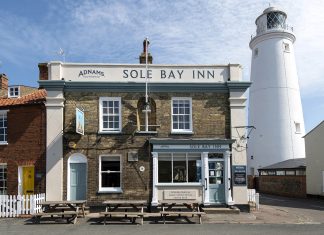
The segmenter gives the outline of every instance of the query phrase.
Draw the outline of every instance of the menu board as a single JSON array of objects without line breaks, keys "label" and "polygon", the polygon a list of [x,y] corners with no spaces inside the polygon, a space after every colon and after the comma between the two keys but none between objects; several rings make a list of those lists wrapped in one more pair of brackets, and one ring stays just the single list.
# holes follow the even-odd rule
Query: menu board
[{"label": "menu board", "polygon": [[237,165],[232,167],[233,181],[233,185],[236,186],[246,186],[247,182],[246,177],[246,166],[244,165]]}]

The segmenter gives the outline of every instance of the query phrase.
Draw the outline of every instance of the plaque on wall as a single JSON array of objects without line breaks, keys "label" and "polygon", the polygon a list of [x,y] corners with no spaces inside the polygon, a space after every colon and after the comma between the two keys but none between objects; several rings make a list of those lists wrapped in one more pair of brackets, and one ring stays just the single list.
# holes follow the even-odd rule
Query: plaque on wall
[{"label": "plaque on wall", "polygon": [[167,200],[187,199],[189,199],[193,200],[197,199],[197,192],[194,190],[164,190],[164,199]]},{"label": "plaque on wall", "polygon": [[128,162],[137,162],[138,160],[138,152],[136,151],[130,151],[132,152],[128,152]]}]

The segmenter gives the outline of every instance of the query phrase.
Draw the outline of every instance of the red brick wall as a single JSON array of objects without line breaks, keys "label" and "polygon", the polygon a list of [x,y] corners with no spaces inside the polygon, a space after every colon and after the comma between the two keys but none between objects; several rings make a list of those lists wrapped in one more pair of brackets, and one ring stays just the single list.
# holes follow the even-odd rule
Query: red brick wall
[{"label": "red brick wall", "polygon": [[7,168],[8,174],[7,178],[8,194],[18,194],[18,166],[35,166],[35,193],[45,193],[45,187],[46,165],[45,161],[46,145],[46,110],[44,104],[36,104],[34,105],[29,105],[6,108],[10,110],[7,114],[8,132],[8,145],[0,145],[0,163],[7,163]]},{"label": "red brick wall", "polygon": [[306,176],[260,176],[259,179],[259,192],[266,193],[283,196],[296,197],[306,197]]}]

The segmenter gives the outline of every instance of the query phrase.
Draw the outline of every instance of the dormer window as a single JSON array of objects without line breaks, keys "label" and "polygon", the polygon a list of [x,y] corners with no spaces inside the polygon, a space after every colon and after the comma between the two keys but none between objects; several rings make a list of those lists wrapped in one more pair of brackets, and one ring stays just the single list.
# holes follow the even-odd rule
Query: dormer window
[{"label": "dormer window", "polygon": [[9,87],[8,93],[8,97],[11,98],[15,98],[20,97],[20,91],[19,86],[14,86],[16,87]]}]

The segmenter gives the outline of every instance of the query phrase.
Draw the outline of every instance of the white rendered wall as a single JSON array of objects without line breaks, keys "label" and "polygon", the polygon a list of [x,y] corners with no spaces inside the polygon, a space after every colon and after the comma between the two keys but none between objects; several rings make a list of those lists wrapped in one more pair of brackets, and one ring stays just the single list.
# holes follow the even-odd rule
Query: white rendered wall
[{"label": "white rendered wall", "polygon": [[[256,128],[250,136],[248,143],[248,173],[251,174],[250,169],[254,168],[254,173],[257,173],[257,169],[263,167],[282,161],[289,159],[305,157],[305,147],[303,138],[305,131],[301,100],[296,67],[293,44],[295,38],[293,34],[289,32],[281,30],[271,30],[252,39],[250,46],[252,52],[251,75],[251,80],[252,84],[250,88],[249,103],[249,125],[253,125]],[[296,133],[295,123],[300,123],[300,132]],[[285,49],[285,44],[289,44],[289,51]],[[256,56],[256,50],[258,51]]]},{"label": "white rendered wall", "polygon": [[[47,128],[46,139],[46,200],[53,200],[55,201],[63,199],[63,117],[64,99],[62,90],[52,90],[48,91],[47,90],[46,105]],[[60,80],[60,68],[59,63],[52,63],[55,65],[49,66],[49,80]]]},{"label": "white rendered wall", "polygon": [[307,194],[324,196],[324,175],[323,177],[324,167],[323,147],[324,139],[324,121],[316,127],[305,136],[306,156],[306,188]]}]

